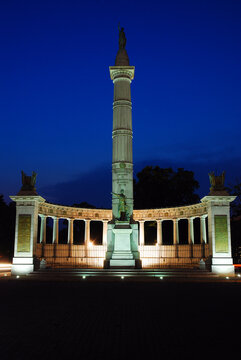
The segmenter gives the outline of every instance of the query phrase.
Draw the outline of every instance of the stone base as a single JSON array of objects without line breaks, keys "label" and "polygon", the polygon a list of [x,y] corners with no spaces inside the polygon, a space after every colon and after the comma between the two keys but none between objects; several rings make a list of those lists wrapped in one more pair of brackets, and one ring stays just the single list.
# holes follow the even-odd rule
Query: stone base
[{"label": "stone base", "polygon": [[11,275],[25,275],[30,273],[34,271],[34,265],[30,265],[16,264],[17,265],[12,265],[11,271]]},{"label": "stone base", "polygon": [[212,265],[211,267],[211,271],[214,273],[222,275],[234,275],[235,271],[235,269],[233,265]]},{"label": "stone base", "polygon": [[105,260],[104,263],[104,267],[105,269],[116,268],[121,268],[119,269],[125,268],[129,268],[142,269],[142,263],[140,259],[135,259],[129,260],[121,259],[117,260],[117,259],[115,260]]},{"label": "stone base", "polygon": [[117,221],[114,223],[108,223],[107,246],[106,259],[104,262],[104,268],[141,268],[142,266],[138,249],[138,224],[131,224],[126,221]]},{"label": "stone base", "polygon": [[25,275],[30,273],[34,271],[34,266],[33,259],[32,257],[28,258],[20,258],[22,257],[16,258],[17,257],[13,258],[13,262],[11,272],[12,275]]},{"label": "stone base", "polygon": [[129,268],[131,267],[135,268],[135,260],[133,259],[111,259],[110,262],[110,267],[115,267],[122,268],[124,267]]},{"label": "stone base", "polygon": [[231,258],[212,258],[211,272],[222,275],[234,275],[235,271],[235,269],[233,263],[233,259]]}]

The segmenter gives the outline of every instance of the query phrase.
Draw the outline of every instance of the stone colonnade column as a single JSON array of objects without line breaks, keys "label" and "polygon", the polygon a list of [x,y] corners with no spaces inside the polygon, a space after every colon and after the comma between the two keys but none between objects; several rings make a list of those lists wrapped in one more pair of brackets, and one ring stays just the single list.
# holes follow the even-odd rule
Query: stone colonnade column
[{"label": "stone colonnade column", "polygon": [[140,246],[143,246],[144,244],[144,237],[145,239],[144,232],[144,225],[145,221],[144,220],[140,220],[139,223],[140,227],[139,228],[139,240]]},{"label": "stone colonnade column", "polygon": [[200,219],[201,233],[201,243],[205,243],[206,245],[207,241],[206,228],[206,221],[207,215],[203,215],[203,217],[202,215]]},{"label": "stone colonnade column", "polygon": [[70,218],[66,219],[68,220],[68,237],[67,242],[69,245],[69,252],[68,257],[72,257],[72,253],[73,239],[73,224],[74,220]]},{"label": "stone colonnade column", "polygon": [[173,244],[175,245],[179,243],[179,239],[178,224],[178,219],[173,219]]},{"label": "stone colonnade column", "polygon": [[202,258],[205,258],[205,249],[206,239],[207,241],[206,236],[206,229],[205,216],[201,216],[200,219],[200,238],[201,250],[201,254]]},{"label": "stone colonnade column", "polygon": [[52,243],[54,244],[58,244],[59,232],[59,218],[57,217],[52,217],[53,219],[53,230]]},{"label": "stone colonnade column", "polygon": [[190,217],[189,219],[188,217],[188,243],[190,247],[190,255],[189,255],[191,259],[193,256],[193,252],[194,236],[194,217]]},{"label": "stone colonnade column", "polygon": [[188,243],[190,244],[194,244],[194,222],[193,224],[194,217],[190,217],[189,219],[188,217]]},{"label": "stone colonnade column", "polygon": [[108,220],[104,220],[102,221],[103,223],[103,229],[102,240],[103,246],[106,246],[107,244],[107,232],[108,224]]},{"label": "stone colonnade column", "polygon": [[162,245],[163,244],[162,229],[162,221],[164,220],[157,220],[157,243],[158,245]]},{"label": "stone colonnade column", "polygon": [[90,243],[90,221],[92,220],[84,220],[85,222],[85,245],[88,247]]},{"label": "stone colonnade column", "polygon": [[175,257],[178,257],[178,249],[177,245],[179,242],[178,224],[178,219],[173,219],[173,244],[175,247],[174,252],[175,250]]},{"label": "stone colonnade column", "polygon": [[47,217],[44,215],[40,215],[41,220],[40,229],[40,242],[42,245],[41,258],[44,258],[45,254],[46,235],[46,223]]},{"label": "stone colonnade column", "polygon": [[67,219],[68,221],[68,236],[67,243],[69,244],[73,244],[73,225],[74,219],[69,218]]},{"label": "stone colonnade column", "polygon": [[59,218],[57,217],[52,217],[53,219],[53,226],[52,243],[54,244],[53,253],[53,257],[56,258],[57,254],[57,246],[59,238]]},{"label": "stone colonnade column", "polygon": [[40,229],[40,243],[46,243],[46,218],[47,218],[46,216],[41,214],[42,215],[39,215],[41,220]]}]

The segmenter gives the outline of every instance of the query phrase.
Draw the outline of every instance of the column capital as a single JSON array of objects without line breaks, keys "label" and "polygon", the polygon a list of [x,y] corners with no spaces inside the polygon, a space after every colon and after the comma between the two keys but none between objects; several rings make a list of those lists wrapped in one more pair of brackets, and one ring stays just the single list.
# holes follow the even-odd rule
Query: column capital
[{"label": "column capital", "polygon": [[60,218],[57,216],[53,216],[49,215],[48,217],[50,217],[55,221],[59,220]]},{"label": "column capital", "polygon": [[109,67],[111,80],[115,81],[117,79],[121,78],[125,78],[131,81],[132,80],[134,79],[134,75],[135,67],[133,66],[111,66]]}]

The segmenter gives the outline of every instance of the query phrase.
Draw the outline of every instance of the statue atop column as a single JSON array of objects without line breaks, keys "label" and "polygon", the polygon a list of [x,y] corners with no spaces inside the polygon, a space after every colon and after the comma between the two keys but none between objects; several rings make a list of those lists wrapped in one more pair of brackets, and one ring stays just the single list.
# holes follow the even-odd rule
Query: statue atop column
[{"label": "statue atop column", "polygon": [[119,221],[128,221],[130,220],[129,209],[129,208],[126,202],[126,196],[124,194],[124,190],[122,189],[120,194],[114,193],[112,192],[113,195],[119,198],[118,210],[119,214]]},{"label": "statue atop column", "polygon": [[214,171],[213,171],[208,174],[209,176],[210,184],[211,186],[209,195],[213,196],[214,195],[228,195],[228,193],[224,185],[225,177],[225,172],[223,171],[221,175],[215,175]]},{"label": "statue atop column", "polygon": [[22,177],[22,186],[18,194],[19,195],[37,195],[36,188],[35,189],[36,179],[37,173],[33,171],[31,176],[27,176],[24,172],[25,171],[21,171]]},{"label": "statue atop column", "polygon": [[122,27],[121,29],[119,26],[119,49],[124,49],[126,45],[126,37],[124,32],[124,28]]},{"label": "statue atop column", "polygon": [[125,48],[126,44],[126,38],[124,30],[123,26],[122,28],[118,27],[119,31],[119,48],[115,61],[115,66],[129,66],[129,60],[127,52]]}]

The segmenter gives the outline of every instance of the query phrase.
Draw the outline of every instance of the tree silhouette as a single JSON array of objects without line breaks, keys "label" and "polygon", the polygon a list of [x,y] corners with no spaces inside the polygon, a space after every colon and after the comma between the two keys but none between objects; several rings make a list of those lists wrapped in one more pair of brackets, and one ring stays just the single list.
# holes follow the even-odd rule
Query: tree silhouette
[{"label": "tree silhouette", "polygon": [[142,171],[137,174],[137,180],[134,181],[134,206],[136,209],[155,208],[172,207],[193,204],[199,202],[199,197],[194,191],[199,188],[199,184],[197,180],[194,179],[194,173],[180,168],[176,172],[171,168],[167,168],[163,169],[158,166],[146,166]]},{"label": "tree silhouette", "polygon": [[14,240],[15,226],[15,222],[16,206],[14,202],[10,202],[9,206],[5,203],[3,195],[0,195],[0,259],[6,260],[10,260],[13,256]]}]

